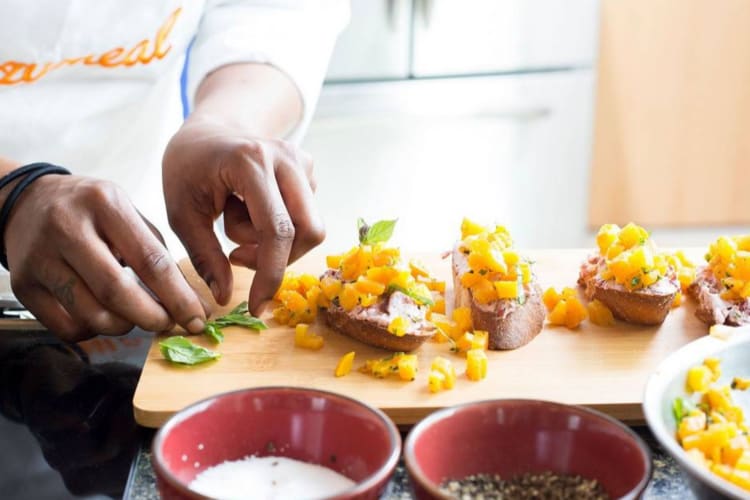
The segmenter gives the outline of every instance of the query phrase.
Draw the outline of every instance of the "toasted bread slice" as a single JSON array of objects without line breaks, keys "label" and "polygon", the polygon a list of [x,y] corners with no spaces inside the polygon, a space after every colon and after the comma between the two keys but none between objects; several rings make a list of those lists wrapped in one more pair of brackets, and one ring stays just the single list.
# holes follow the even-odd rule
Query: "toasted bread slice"
[{"label": "toasted bread slice", "polygon": [[[372,346],[396,352],[408,352],[416,349],[436,332],[435,327],[425,319],[425,309],[419,307],[412,298],[398,291],[395,291],[387,295],[371,306],[365,308],[358,306],[350,311],[345,311],[340,305],[332,304],[327,308],[321,311],[326,322],[330,327],[340,332],[364,343]],[[410,319],[410,324],[404,335],[398,336],[388,330],[389,322],[397,316],[403,316]]]},{"label": "toasted bread slice", "polygon": [[452,253],[454,289],[454,307],[470,307],[474,330],[484,330],[488,332],[488,348],[494,350],[506,350],[515,349],[524,345],[531,341],[542,329],[545,316],[545,310],[541,298],[541,289],[538,284],[533,281],[525,286],[525,300],[522,304],[516,299],[505,299],[497,300],[488,304],[480,304],[474,298],[470,289],[465,288],[461,283],[460,276],[469,269],[466,255],[460,251],[458,244]]},{"label": "toasted bread slice", "polygon": [[687,294],[697,302],[696,317],[708,325],[721,324],[736,326],[750,324],[750,300],[726,300],[721,297],[721,286],[706,265],[696,275],[696,280],[688,287]]},{"label": "toasted bread slice", "polygon": [[583,287],[585,297],[590,301],[598,300],[608,307],[616,318],[631,323],[645,325],[657,325],[663,322],[670,310],[676,294],[680,289],[679,284],[667,278],[661,279],[649,287],[635,290],[629,290],[612,280],[604,280],[599,275],[600,266],[603,265],[603,257],[596,255],[589,258],[581,267],[578,284]]}]

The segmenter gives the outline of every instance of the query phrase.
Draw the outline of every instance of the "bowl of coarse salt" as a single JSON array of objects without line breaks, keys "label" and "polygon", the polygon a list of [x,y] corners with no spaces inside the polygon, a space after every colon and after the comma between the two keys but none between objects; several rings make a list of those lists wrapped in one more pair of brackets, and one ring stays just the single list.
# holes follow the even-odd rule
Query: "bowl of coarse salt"
[{"label": "bowl of coarse salt", "polygon": [[161,496],[166,499],[202,499],[206,498],[235,499],[378,499],[395,468],[401,451],[401,438],[393,422],[380,410],[345,396],[319,390],[285,387],[269,387],[243,390],[221,394],[191,405],[174,415],[157,433],[153,442],[153,463]]}]

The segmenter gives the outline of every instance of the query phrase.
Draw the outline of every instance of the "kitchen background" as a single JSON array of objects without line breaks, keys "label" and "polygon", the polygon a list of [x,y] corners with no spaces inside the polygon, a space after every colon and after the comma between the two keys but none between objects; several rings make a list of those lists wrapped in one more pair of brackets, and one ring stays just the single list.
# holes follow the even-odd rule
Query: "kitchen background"
[{"label": "kitchen background", "polygon": [[591,247],[596,228],[603,222],[625,223],[632,219],[651,229],[661,246],[704,246],[718,234],[740,230],[750,217],[750,201],[744,196],[750,115],[739,106],[750,96],[742,87],[750,68],[745,55],[750,44],[750,2],[690,0],[653,2],[642,0],[353,0],[351,22],[337,44],[316,114],[302,147],[315,157],[319,205],[328,226],[324,250],[339,251],[355,242],[355,220],[359,215],[368,220],[400,218],[393,241],[414,252],[451,248],[463,216],[507,225],[521,248]]}]

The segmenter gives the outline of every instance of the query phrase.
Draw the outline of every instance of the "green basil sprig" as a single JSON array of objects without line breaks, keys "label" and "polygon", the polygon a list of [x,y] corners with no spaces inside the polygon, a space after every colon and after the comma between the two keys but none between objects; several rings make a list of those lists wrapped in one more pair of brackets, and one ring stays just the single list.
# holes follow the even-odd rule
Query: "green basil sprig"
[{"label": "green basil sprig", "polygon": [[373,244],[388,241],[392,235],[397,220],[385,220],[379,221],[370,226],[362,218],[358,218],[357,223],[360,244]]}]

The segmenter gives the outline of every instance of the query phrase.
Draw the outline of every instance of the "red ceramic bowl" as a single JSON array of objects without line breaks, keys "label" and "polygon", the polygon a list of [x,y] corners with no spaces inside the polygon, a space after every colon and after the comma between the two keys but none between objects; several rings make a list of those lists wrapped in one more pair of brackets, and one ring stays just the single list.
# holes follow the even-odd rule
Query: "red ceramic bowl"
[{"label": "red ceramic bowl", "polygon": [[580,475],[600,482],[611,498],[636,498],[641,495],[652,475],[650,451],[636,434],[618,421],[597,412],[580,407],[535,400],[492,400],[447,408],[431,414],[412,429],[406,440],[404,458],[418,499],[449,499],[438,488],[444,479],[459,479],[478,473],[496,474],[506,479],[521,474],[549,471],[560,474]]},{"label": "red ceramic bowl", "polygon": [[349,398],[329,392],[298,388],[273,387],[243,390],[219,395],[190,406],[173,416],[156,434],[153,444],[153,461],[159,491],[164,499],[197,499],[208,498],[188,489],[188,484],[204,469],[228,460],[239,460],[249,455],[264,456],[282,456],[328,467],[352,479],[357,485],[332,498],[341,499],[374,499],[379,497],[395,468],[401,449],[401,438],[394,424],[381,411]]}]

